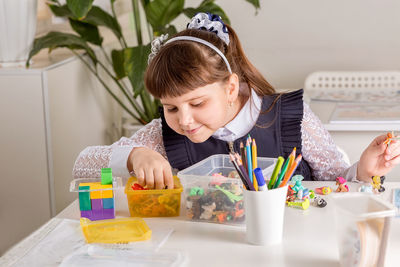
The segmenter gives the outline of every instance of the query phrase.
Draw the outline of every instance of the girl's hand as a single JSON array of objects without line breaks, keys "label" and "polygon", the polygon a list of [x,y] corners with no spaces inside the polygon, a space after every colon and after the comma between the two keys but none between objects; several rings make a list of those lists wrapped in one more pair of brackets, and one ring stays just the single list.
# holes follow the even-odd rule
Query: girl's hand
[{"label": "girl's hand", "polygon": [[366,149],[365,149],[360,158],[357,169],[357,178],[361,180],[370,182],[373,175],[382,176],[387,174],[396,165],[400,163],[400,144],[399,140],[392,140],[389,147],[383,143],[386,140],[387,134],[376,137]]},{"label": "girl's hand", "polygon": [[133,170],[137,178],[138,183],[142,186],[147,186],[147,188],[152,188],[161,189],[165,188],[166,185],[168,189],[174,189],[173,177],[171,167],[168,161],[159,153],[151,149],[144,147],[135,147],[131,152],[128,159],[128,170]]}]

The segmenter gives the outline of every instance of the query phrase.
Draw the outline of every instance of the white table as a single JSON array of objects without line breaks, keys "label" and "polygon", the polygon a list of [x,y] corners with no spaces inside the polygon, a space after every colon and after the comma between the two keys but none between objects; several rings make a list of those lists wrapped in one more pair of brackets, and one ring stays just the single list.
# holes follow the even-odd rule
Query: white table
[{"label": "white table", "polygon": [[[245,227],[231,226],[208,223],[199,223],[187,221],[180,217],[174,218],[145,218],[145,221],[152,225],[152,229],[168,225],[175,230],[160,250],[178,250],[184,252],[188,257],[188,266],[308,266],[339,266],[339,257],[336,234],[334,210],[330,199],[332,194],[325,197],[328,203],[326,208],[310,207],[307,211],[286,207],[285,216],[284,235],[282,244],[274,246],[256,246],[248,244],[245,239]],[[393,219],[389,236],[386,258],[386,266],[398,266],[400,261],[400,218]],[[19,256],[24,248],[24,243],[28,243],[34,233],[5,254],[0,260],[0,266],[7,266],[6,261]],[[75,201],[58,215],[57,218],[66,218],[79,219],[78,201]],[[117,212],[117,216],[128,216],[127,203],[123,194],[118,194],[117,201],[121,200]],[[379,197],[390,200],[393,194],[391,188],[400,187],[400,183],[386,183],[386,192]],[[303,185],[311,189],[328,185],[335,189],[333,182],[304,182]],[[357,189],[359,184],[350,184],[351,191]]]}]

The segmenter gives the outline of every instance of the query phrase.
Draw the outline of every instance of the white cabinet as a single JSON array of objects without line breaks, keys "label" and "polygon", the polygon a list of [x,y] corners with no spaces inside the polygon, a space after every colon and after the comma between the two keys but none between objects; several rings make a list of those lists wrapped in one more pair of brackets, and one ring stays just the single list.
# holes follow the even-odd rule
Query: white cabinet
[{"label": "white cabinet", "polygon": [[8,248],[44,223],[50,218],[63,209],[78,196],[69,192],[69,186],[73,164],[80,151],[89,145],[108,144],[113,140],[108,134],[113,122],[120,117],[120,110],[114,104],[111,98],[81,62],[67,51],[54,51],[50,58],[45,50],[34,58],[34,63],[30,69],[12,69],[0,68],[0,173],[0,256]]}]

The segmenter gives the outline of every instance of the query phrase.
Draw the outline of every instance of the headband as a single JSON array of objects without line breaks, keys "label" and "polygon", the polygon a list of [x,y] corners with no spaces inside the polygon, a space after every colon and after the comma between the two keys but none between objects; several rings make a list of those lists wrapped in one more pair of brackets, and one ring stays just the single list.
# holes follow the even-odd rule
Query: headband
[{"label": "headband", "polygon": [[215,46],[209,42],[204,40],[200,38],[189,36],[180,36],[169,39],[165,44],[167,44],[176,41],[182,40],[186,40],[195,42],[200,43],[207,46],[215,51],[224,61],[230,74],[232,74],[231,68],[229,63],[227,59],[223,53]]}]

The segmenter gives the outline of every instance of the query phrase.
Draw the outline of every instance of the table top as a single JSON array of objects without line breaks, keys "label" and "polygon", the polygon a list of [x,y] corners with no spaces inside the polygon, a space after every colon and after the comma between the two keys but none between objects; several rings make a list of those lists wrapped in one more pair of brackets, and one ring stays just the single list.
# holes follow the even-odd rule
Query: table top
[{"label": "table top", "polygon": [[[187,259],[186,263],[190,266],[259,266],[267,264],[271,266],[339,266],[339,256],[335,223],[335,212],[331,199],[333,194],[347,194],[345,193],[333,193],[324,197],[329,204],[324,208],[311,207],[305,211],[293,208],[286,207],[282,244],[273,246],[257,246],[246,243],[245,226],[236,226],[187,221],[184,217],[166,218],[145,218],[151,229],[170,227],[174,230],[160,250],[179,251],[183,253]],[[386,257],[386,266],[397,266],[400,261],[400,218],[393,218],[390,229]],[[6,253],[0,260],[0,266],[21,256],[23,247],[35,234],[35,232]],[[76,200],[48,223],[60,218],[79,219],[79,212],[78,201]],[[129,217],[126,200],[122,190],[116,194],[117,211],[117,217]],[[390,183],[385,183],[386,191],[378,197],[391,201],[393,188],[400,188],[400,183]],[[304,186],[310,189],[322,186],[331,186],[334,190],[336,187],[333,182],[303,182]],[[350,191],[356,191],[360,185],[353,183],[349,183]]]}]

